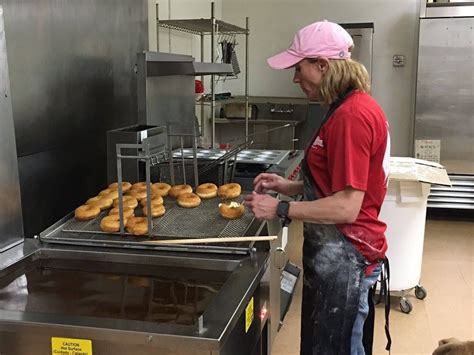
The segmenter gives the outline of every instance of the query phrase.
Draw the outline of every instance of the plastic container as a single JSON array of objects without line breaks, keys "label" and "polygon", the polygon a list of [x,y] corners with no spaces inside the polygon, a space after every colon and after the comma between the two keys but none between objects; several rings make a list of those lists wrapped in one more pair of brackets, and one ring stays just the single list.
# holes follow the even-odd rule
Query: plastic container
[{"label": "plastic container", "polygon": [[387,257],[390,263],[390,292],[400,294],[400,310],[405,313],[410,313],[413,307],[410,301],[406,297],[407,292],[414,289],[417,299],[423,299],[427,296],[427,292],[420,283],[422,263],[427,203],[431,184],[437,184],[450,186],[450,181],[445,169],[439,164],[412,158],[390,158],[390,178],[387,193],[380,214],[379,218],[387,224],[386,234],[388,245]]}]

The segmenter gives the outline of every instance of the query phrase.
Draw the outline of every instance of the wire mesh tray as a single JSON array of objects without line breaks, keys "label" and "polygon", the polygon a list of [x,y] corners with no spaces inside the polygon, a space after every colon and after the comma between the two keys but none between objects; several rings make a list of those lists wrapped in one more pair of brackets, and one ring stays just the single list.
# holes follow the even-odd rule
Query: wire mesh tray
[{"label": "wire mesh tray", "polygon": [[[165,216],[152,219],[152,236],[155,238],[195,238],[218,237],[243,237],[254,220],[254,215],[247,210],[241,218],[233,220],[228,220],[224,218],[219,214],[218,205],[222,200],[218,198],[214,198],[205,200],[203,198],[201,205],[195,208],[183,208],[178,206],[175,199],[165,197],[164,204],[166,211]],[[120,236],[120,233],[107,233],[100,230],[100,220],[109,213],[105,210],[96,218],[89,221],[78,221],[74,217],[65,222],[61,228],[63,232],[104,234],[115,234]],[[135,215],[142,216],[141,204],[135,210]],[[241,203],[245,196],[240,196],[232,200]]]}]

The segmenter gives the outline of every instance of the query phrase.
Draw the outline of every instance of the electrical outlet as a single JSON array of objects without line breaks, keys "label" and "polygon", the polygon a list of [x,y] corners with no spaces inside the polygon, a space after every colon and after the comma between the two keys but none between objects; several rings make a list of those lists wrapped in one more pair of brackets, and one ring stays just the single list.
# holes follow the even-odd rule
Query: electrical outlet
[{"label": "electrical outlet", "polygon": [[403,55],[394,55],[393,58],[393,67],[404,67],[405,65],[405,56]]}]

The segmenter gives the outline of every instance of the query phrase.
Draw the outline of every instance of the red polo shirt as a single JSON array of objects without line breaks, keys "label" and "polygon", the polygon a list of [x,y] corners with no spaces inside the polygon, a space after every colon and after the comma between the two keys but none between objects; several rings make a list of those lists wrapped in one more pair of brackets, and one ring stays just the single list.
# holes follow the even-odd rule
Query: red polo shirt
[{"label": "red polo shirt", "polygon": [[307,162],[319,195],[323,197],[329,196],[348,187],[365,192],[361,208],[356,221],[351,224],[341,224],[336,226],[369,262],[373,262],[384,257],[387,249],[387,245],[385,236],[386,224],[378,219],[379,214],[387,189],[389,156],[390,152],[390,140],[388,132],[388,125],[384,112],[374,99],[368,94],[357,91],[350,95],[332,115],[323,127],[307,152]]}]

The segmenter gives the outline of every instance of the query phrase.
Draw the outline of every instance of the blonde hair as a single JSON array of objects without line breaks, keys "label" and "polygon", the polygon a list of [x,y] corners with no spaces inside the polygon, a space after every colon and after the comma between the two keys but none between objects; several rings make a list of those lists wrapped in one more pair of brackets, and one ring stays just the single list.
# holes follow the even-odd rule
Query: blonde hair
[{"label": "blonde hair", "polygon": [[339,95],[344,93],[351,87],[362,92],[370,93],[370,78],[367,70],[363,64],[351,59],[328,59],[329,65],[327,72],[323,76],[320,89],[320,97],[325,104],[331,104]]}]

